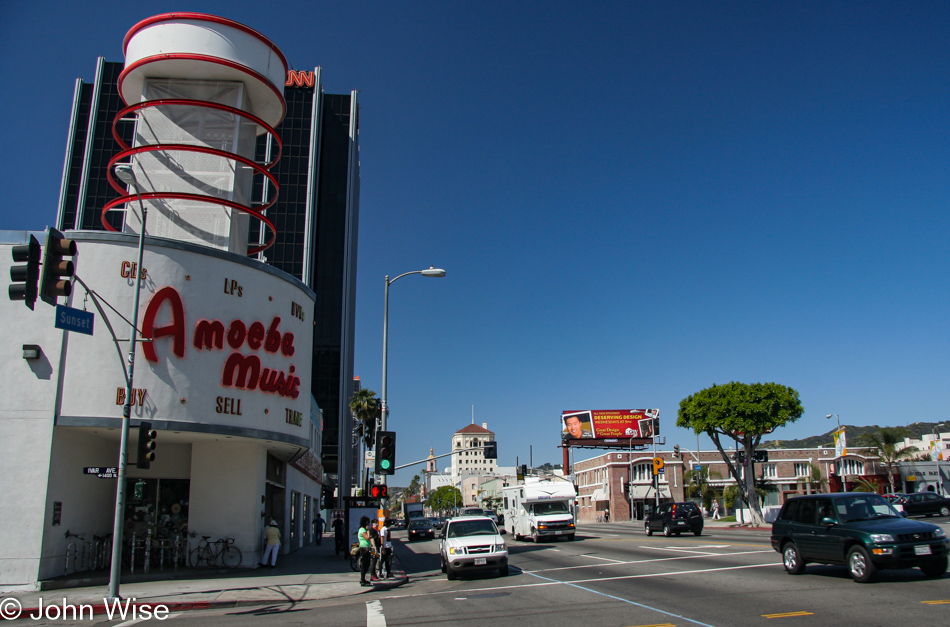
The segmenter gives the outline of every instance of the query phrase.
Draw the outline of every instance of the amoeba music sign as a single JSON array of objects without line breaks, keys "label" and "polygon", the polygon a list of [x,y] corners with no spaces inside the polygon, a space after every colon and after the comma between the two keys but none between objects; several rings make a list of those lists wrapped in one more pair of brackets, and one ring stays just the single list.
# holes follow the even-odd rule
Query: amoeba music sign
[{"label": "amoeba music sign", "polygon": [[[146,340],[138,346],[132,403],[132,417],[179,424],[187,430],[187,423],[204,425],[197,430],[215,432],[214,425],[224,426],[227,433],[247,433],[255,437],[297,440],[309,438],[310,388],[313,293],[293,277],[252,260],[198,246],[147,240],[143,265],[147,272],[141,297],[139,329]],[[92,337],[69,335],[62,412],[67,424],[95,424],[96,417],[120,417],[125,394],[123,368],[109,334],[102,332]],[[132,311],[134,279],[123,269],[136,253],[135,247],[108,242],[81,242],[83,279],[119,311]],[[111,321],[119,336],[128,337],[127,326],[119,319]]]}]

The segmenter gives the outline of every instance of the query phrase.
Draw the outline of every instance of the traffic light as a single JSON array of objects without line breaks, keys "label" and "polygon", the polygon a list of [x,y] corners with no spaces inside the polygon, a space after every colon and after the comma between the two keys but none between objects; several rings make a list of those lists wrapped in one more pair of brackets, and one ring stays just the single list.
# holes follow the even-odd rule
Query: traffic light
[{"label": "traffic light", "polygon": [[38,285],[41,251],[39,243],[34,236],[30,235],[29,243],[12,247],[12,255],[13,261],[19,263],[26,262],[26,265],[15,265],[10,268],[11,283],[8,290],[10,300],[24,300],[26,305],[33,311],[38,292]]},{"label": "traffic light", "polygon": [[767,450],[755,450],[753,457],[755,462],[766,463],[769,461],[768,452]]},{"label": "traffic light", "polygon": [[154,450],[156,446],[157,431],[153,430],[150,422],[143,421],[139,424],[137,461],[136,466],[141,469],[146,469],[150,468],[150,463],[155,460],[155,455]]},{"label": "traffic light", "polygon": [[497,459],[497,441],[487,441],[485,445],[484,451],[484,455],[485,459]]},{"label": "traffic light", "polygon": [[675,459],[679,459],[680,457],[680,447],[678,444],[673,446],[673,458]]},{"label": "traffic light", "polygon": [[70,278],[75,274],[75,267],[73,261],[63,258],[75,255],[77,251],[75,240],[65,238],[61,232],[51,228],[44,248],[40,294],[41,298],[50,305],[57,306],[57,298],[61,296],[67,296],[71,295],[72,285]]},{"label": "traffic light", "polygon": [[372,485],[370,492],[370,496],[375,499],[380,499],[388,497],[388,485]]},{"label": "traffic light", "polygon": [[395,432],[389,431],[376,431],[376,446],[375,469],[376,474],[381,475],[392,475],[395,471]]}]

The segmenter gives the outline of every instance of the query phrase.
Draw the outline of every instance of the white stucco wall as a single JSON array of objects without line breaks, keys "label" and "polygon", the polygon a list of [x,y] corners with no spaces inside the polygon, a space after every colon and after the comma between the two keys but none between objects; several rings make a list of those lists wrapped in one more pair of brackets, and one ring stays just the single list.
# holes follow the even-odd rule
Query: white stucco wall
[{"label": "white stucco wall", "polygon": [[[30,311],[22,301],[10,301],[4,288],[0,298],[0,424],[0,476],[6,478],[2,489],[3,505],[0,509],[0,587],[36,584],[44,529],[45,498],[49,473],[49,465],[60,364],[60,349],[64,332],[54,328],[54,310],[38,299],[34,311]],[[6,231],[6,244],[0,244],[0,274],[9,282],[12,245],[28,242],[27,233]],[[41,359],[28,361],[22,358],[22,344],[38,344],[41,348]],[[43,234],[35,233],[41,244],[45,243]]]},{"label": "white stucco wall", "polygon": [[264,527],[262,498],[265,492],[266,448],[253,442],[232,442],[217,441],[196,443],[192,447],[192,477],[190,486],[189,529],[197,533],[198,537],[191,540],[191,547],[195,547],[203,535],[209,535],[211,541],[232,535],[243,555],[242,567],[252,567],[260,562],[262,539]]}]

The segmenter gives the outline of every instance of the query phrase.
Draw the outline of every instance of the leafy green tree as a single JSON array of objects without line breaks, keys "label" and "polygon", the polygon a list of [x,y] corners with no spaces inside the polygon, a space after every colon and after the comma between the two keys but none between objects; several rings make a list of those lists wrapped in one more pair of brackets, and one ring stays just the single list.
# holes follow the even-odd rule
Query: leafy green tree
[{"label": "leafy green tree", "polygon": [[483,508],[490,511],[495,512],[502,506],[503,502],[503,497],[499,496],[490,496],[482,499],[482,504]]},{"label": "leafy green tree", "polygon": [[[747,384],[732,382],[724,385],[715,385],[694,394],[681,401],[677,421],[677,427],[690,428],[696,433],[706,433],[714,443],[719,451],[738,487],[742,500],[749,504],[754,524],[765,525],[758,498],[749,498],[756,493],[754,474],[751,470],[755,452],[763,434],[771,433],[775,429],[800,418],[803,412],[798,392],[792,388],[775,383],[763,383]],[[740,443],[751,472],[746,472],[744,478],[740,473],[738,464],[726,453],[721,441],[722,436],[734,440],[738,450]]]},{"label": "leafy green tree", "polygon": [[430,509],[435,511],[444,512],[455,508],[463,503],[462,496],[459,490],[454,486],[441,486],[430,494],[425,502],[425,506]]},{"label": "leafy green tree", "polygon": [[916,446],[903,446],[903,439],[910,433],[908,429],[901,427],[882,427],[875,433],[866,434],[859,439],[862,444],[876,448],[876,456],[878,460],[886,469],[888,481],[892,494],[895,490],[894,473],[900,461],[913,459],[918,450]]},{"label": "leafy green tree", "polygon": [[419,493],[420,489],[420,476],[415,474],[412,478],[406,491],[406,496],[411,496]]}]

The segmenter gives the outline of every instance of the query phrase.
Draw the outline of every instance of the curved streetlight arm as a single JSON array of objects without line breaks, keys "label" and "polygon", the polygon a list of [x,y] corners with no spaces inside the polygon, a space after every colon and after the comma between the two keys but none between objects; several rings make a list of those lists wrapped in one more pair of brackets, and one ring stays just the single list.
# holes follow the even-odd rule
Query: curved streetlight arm
[{"label": "curved streetlight arm", "polygon": [[[388,413],[387,396],[388,374],[388,330],[389,286],[398,279],[413,274],[419,274],[430,277],[444,277],[446,273],[444,269],[437,269],[430,265],[429,269],[408,272],[398,275],[391,280],[387,274],[385,277],[384,300],[383,350],[382,357],[383,362],[380,404],[380,430],[387,431],[387,419]],[[385,484],[386,475],[382,475],[380,483]]]}]

